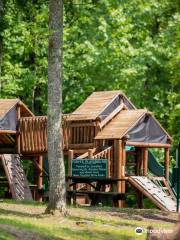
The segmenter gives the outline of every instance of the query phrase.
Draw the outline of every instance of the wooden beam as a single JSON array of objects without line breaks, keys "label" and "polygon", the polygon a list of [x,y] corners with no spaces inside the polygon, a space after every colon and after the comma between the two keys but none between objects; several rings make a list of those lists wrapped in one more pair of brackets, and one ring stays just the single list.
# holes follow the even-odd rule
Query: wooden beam
[{"label": "wooden beam", "polygon": [[165,165],[165,178],[168,182],[169,176],[169,167],[170,153],[169,154],[170,150],[169,152],[170,149],[169,148],[165,148],[164,151]]},{"label": "wooden beam", "polygon": [[0,130],[0,134],[16,134],[17,132],[18,131],[10,130]]},{"label": "wooden beam", "polygon": [[74,158],[74,151],[73,150],[69,150],[68,153],[68,176],[71,176],[71,172],[72,168],[71,170],[72,159]]},{"label": "wooden beam", "polygon": [[81,144],[69,144],[69,148],[74,149],[89,149],[94,147],[94,143],[83,143]]},{"label": "wooden beam", "polygon": [[[69,150],[68,153],[68,176],[71,176],[72,174],[71,163],[72,165],[72,160],[74,157],[74,151],[73,150]],[[68,190],[70,190],[73,188],[71,187],[70,186],[70,185],[72,181],[69,179],[67,183],[68,183],[68,188],[67,186]]]},{"label": "wooden beam", "polygon": [[[38,181],[37,186],[38,184],[38,190],[41,190],[43,186],[43,176],[42,178],[43,172],[43,156],[41,155],[37,157],[39,158],[37,160],[38,168]],[[38,194],[37,195],[37,200],[40,202],[42,202],[42,195]]]},{"label": "wooden beam", "polygon": [[[115,140],[115,156],[116,160],[115,158],[116,164],[116,176],[114,177],[121,178],[122,178],[122,140]],[[117,192],[120,193],[122,192],[122,186],[121,182],[117,182]],[[118,201],[117,203],[117,207],[121,207],[122,206],[121,201]]]},{"label": "wooden beam", "polygon": [[146,176],[148,172],[148,148],[143,148],[143,175]]},{"label": "wooden beam", "polygon": [[[122,162],[121,173],[121,177],[124,178],[125,178],[126,162],[126,152],[125,147],[126,143],[125,142],[121,142],[122,154]],[[126,185],[125,181],[122,181],[121,184],[121,192],[125,194],[126,189],[125,188],[125,183]],[[125,206],[125,200],[120,200],[120,204],[121,208],[124,208]]]},{"label": "wooden beam", "polygon": [[17,105],[17,120],[18,126],[17,130],[16,139],[17,153],[20,154],[20,143],[21,145],[20,140],[20,119],[21,115],[20,117],[21,113],[20,107],[21,106]]},{"label": "wooden beam", "polygon": [[100,123],[99,125],[101,129],[106,123],[107,123],[116,115],[123,109],[124,105],[124,103],[121,103],[112,113],[101,122]]},{"label": "wooden beam", "polygon": [[169,148],[170,146],[170,144],[155,143],[151,143],[137,142],[133,142],[127,141],[126,144],[127,145],[131,146],[144,147],[160,148]]}]

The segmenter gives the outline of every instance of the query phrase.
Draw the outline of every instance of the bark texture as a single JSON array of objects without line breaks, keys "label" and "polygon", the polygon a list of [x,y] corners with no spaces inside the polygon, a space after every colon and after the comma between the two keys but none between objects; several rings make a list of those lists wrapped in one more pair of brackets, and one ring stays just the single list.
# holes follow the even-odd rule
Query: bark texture
[{"label": "bark texture", "polygon": [[48,158],[49,164],[50,184],[49,199],[49,203],[47,211],[52,212],[58,210],[61,212],[65,212],[66,203],[65,178],[65,172],[63,156],[63,138],[61,125],[62,113],[62,57],[63,35],[63,0],[49,0],[49,39],[48,62]]}]

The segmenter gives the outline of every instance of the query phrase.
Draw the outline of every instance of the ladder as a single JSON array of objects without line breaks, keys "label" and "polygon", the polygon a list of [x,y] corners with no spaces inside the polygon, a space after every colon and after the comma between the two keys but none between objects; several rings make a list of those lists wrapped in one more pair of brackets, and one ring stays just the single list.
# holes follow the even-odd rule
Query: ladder
[{"label": "ladder", "polygon": [[19,155],[17,154],[3,154],[5,155],[0,155],[0,156],[4,170],[5,170],[6,175],[9,185],[12,196],[13,199],[20,200],[33,200],[32,197],[32,196],[28,183],[25,173],[23,169],[22,163]]}]

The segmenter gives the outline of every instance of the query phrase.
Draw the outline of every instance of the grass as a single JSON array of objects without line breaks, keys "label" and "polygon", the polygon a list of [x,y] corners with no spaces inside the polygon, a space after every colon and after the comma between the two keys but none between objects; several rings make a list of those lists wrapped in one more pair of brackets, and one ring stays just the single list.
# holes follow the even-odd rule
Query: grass
[{"label": "grass", "polygon": [[81,207],[78,208],[68,207],[69,215],[64,218],[60,216],[45,215],[44,212],[46,205],[33,202],[26,202],[4,201],[0,203],[0,240],[11,240],[18,239],[29,240],[34,239],[38,240],[42,239],[57,240],[73,240],[71,239],[82,240],[125,240],[136,239],[141,240],[146,239],[146,234],[138,235],[135,234],[135,228],[138,227],[145,229],[150,225],[155,228],[168,229],[172,229],[177,219],[177,214],[172,214],[155,210],[122,209]]}]

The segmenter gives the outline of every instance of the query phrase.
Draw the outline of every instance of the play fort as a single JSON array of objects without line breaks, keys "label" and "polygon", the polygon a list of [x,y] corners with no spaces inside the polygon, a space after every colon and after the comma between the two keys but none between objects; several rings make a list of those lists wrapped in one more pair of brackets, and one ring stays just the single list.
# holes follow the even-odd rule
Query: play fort
[{"label": "play fort", "polygon": [[[133,188],[137,198],[137,206],[141,209],[143,202],[143,196],[149,198],[159,209],[172,211],[176,211],[175,192],[171,185],[171,175],[169,172],[169,163],[170,159],[169,152],[172,141],[171,137],[155,118],[153,114],[144,109],[137,109],[126,96],[122,91],[104,91],[102,92],[93,92],[73,113],[69,114],[63,115],[63,143],[65,163],[67,163],[67,202],[76,204],[80,199],[85,199],[85,202],[94,205],[110,200],[115,207],[125,207],[129,188]],[[29,200],[33,199],[40,200],[43,198],[43,183],[45,178],[48,179],[48,169],[43,168],[47,153],[47,116],[35,116],[19,99],[0,99],[0,155],[1,171],[4,171],[8,186],[8,191],[12,198]],[[29,186],[23,166],[23,160],[28,160],[32,162],[35,169],[36,181],[33,186]],[[153,148],[161,148],[164,152],[164,166],[160,165],[158,161],[150,150]],[[0,182],[1,185],[6,184],[3,178]]]}]

